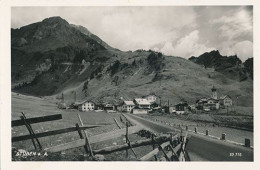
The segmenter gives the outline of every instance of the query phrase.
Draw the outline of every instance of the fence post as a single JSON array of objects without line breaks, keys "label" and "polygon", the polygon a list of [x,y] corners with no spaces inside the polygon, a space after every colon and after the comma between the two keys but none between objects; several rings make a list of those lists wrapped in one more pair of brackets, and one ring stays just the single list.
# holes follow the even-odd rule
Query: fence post
[{"label": "fence post", "polygon": [[222,133],[221,140],[226,140],[226,134],[224,133]]},{"label": "fence post", "polygon": [[114,117],[114,120],[119,129],[121,129],[121,128],[116,119]]},{"label": "fence post", "polygon": [[197,127],[195,127],[194,130],[195,133],[197,133]]},{"label": "fence post", "polygon": [[[90,146],[88,135],[86,131],[84,129],[83,132],[86,144],[87,147],[89,152],[90,152],[90,155],[93,159],[94,155],[92,151],[91,144]],[[78,118],[80,122],[81,126],[85,126],[84,125],[80,116],[78,112],[77,114]]]},{"label": "fence post", "polygon": [[186,131],[188,131],[188,126],[186,126]]},{"label": "fence post", "polygon": [[245,139],[245,147],[250,147],[250,139],[246,138]]},{"label": "fence post", "polygon": [[206,131],[206,135],[208,136],[209,135],[209,131],[207,129]]},{"label": "fence post", "polygon": [[42,147],[38,139],[31,126],[30,123],[27,123],[25,114],[23,113],[25,112],[21,112],[22,116],[20,116],[21,120],[23,120],[24,124],[28,130],[30,134],[33,144],[36,150],[37,150],[36,143],[35,145],[34,138],[38,144],[40,150],[42,150]]},{"label": "fence post", "polygon": [[[155,149],[154,134],[152,134],[152,138],[153,150]],[[158,156],[154,155],[155,161],[157,161],[157,157]]]},{"label": "fence post", "polygon": [[[78,133],[80,137],[80,139],[84,139],[84,137],[81,130],[80,131],[79,125],[80,124],[76,123],[76,127],[78,131]],[[84,147],[85,150],[87,154],[88,152],[88,148],[85,144]]]}]

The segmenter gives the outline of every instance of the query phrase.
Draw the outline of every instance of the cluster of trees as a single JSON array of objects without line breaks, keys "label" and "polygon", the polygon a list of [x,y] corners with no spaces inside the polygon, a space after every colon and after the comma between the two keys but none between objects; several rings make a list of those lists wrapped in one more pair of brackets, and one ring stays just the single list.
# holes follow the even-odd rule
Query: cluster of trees
[{"label": "cluster of trees", "polygon": [[88,83],[90,82],[86,81],[84,82],[86,83],[84,83],[82,91],[84,91],[85,96],[87,96],[88,92]]},{"label": "cluster of trees", "polygon": [[119,60],[117,60],[111,65],[110,66],[108,69],[111,73],[111,77],[112,76],[119,71],[120,65],[121,64]]},{"label": "cluster of trees", "polygon": [[147,61],[150,66],[150,68],[155,70],[156,71],[160,71],[164,65],[162,61],[163,61],[162,53],[152,52],[148,55],[147,60]]},{"label": "cluster of trees", "polygon": [[111,65],[110,66],[108,69],[109,72],[110,70],[111,76],[112,76],[118,72],[119,71],[127,67],[128,67],[128,63],[121,63],[119,62],[121,61],[117,60]]},{"label": "cluster of trees", "polygon": [[81,63],[83,59],[85,59],[89,56],[91,56],[84,50],[78,50],[80,51],[76,51],[75,56],[73,62],[76,63]]},{"label": "cluster of trees", "polygon": [[29,85],[28,84],[27,82],[24,82],[20,83],[16,86],[12,89],[14,90],[18,90],[25,86]]}]

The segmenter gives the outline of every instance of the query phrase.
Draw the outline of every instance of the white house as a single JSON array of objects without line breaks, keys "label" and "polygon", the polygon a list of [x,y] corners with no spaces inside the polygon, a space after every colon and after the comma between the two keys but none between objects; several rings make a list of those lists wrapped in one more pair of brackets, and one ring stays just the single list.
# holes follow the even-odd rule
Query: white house
[{"label": "white house", "polygon": [[145,97],[146,100],[151,103],[151,104],[155,102],[157,98],[155,95],[149,95]]},{"label": "white house", "polygon": [[176,107],[174,106],[170,106],[169,109],[169,113],[176,113]]},{"label": "white house", "polygon": [[131,112],[132,110],[135,106],[134,102],[132,101],[124,101],[122,108],[122,111]]},{"label": "white house", "polygon": [[213,98],[209,98],[207,101],[207,103],[210,107],[210,110],[218,110],[219,108],[219,100]]},{"label": "white house", "polygon": [[94,110],[95,106],[94,102],[90,101],[84,101],[78,104],[78,110],[83,111],[90,111]]},{"label": "white house", "polygon": [[226,96],[221,96],[220,99],[220,105],[225,106],[232,106],[232,100],[230,96],[228,95],[224,95]]},{"label": "white house", "polygon": [[134,98],[134,103],[139,107],[137,108],[144,109],[150,109],[150,104],[151,106],[150,102],[147,101],[149,100],[142,98],[136,98],[135,100]]},{"label": "white house", "polygon": [[108,111],[106,112],[111,112],[115,111],[115,106],[113,104],[109,103],[105,103],[104,106],[104,110]]},{"label": "white house", "polygon": [[184,109],[185,105],[181,103],[180,103],[176,105],[175,106],[176,110],[176,114],[184,114],[185,112],[185,107]]}]

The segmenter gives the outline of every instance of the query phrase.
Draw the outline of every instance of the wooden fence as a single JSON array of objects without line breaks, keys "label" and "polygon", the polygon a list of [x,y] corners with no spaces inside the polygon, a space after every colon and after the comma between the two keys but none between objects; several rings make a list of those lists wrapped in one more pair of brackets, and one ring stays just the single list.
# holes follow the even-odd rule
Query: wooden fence
[{"label": "wooden fence", "polygon": [[[17,136],[12,137],[12,142],[27,140],[31,139],[34,146],[36,150],[43,150],[47,152],[60,152],[66,150],[80,147],[84,147],[85,150],[88,155],[95,160],[95,155],[100,154],[107,154],[111,153],[126,150],[126,157],[128,157],[128,152],[131,151],[134,155],[137,160],[144,161],[148,161],[152,159],[157,160],[159,153],[163,155],[161,160],[170,161],[184,161],[189,159],[187,152],[185,152],[185,148],[187,139],[187,135],[179,134],[163,134],[157,137],[154,133],[145,139],[134,141],[130,141],[129,135],[142,132],[143,131],[148,131],[142,127],[135,125],[128,120],[124,115],[120,116],[120,121],[125,124],[125,128],[120,126],[116,119],[114,120],[119,129],[105,133],[89,137],[86,129],[98,127],[105,125],[84,125],[79,114],[78,113],[78,117],[80,124],[76,123],[75,126],[66,128],[49,131],[47,132],[35,133],[31,126],[31,124],[44,122],[57,120],[62,119],[62,115],[60,114],[45,116],[31,118],[27,118],[23,112],[20,118],[22,119],[12,121],[12,127],[19,126],[25,126],[29,130],[29,135]],[[78,132],[80,139],[58,145],[43,149],[38,139],[42,137],[46,137],[59,134],[67,133],[69,132]],[[91,144],[118,138],[124,135],[126,143],[124,144],[114,146],[109,146],[104,148],[93,150]],[[139,158],[134,149],[135,148],[145,146],[149,146],[147,145],[152,145],[152,151]]]}]

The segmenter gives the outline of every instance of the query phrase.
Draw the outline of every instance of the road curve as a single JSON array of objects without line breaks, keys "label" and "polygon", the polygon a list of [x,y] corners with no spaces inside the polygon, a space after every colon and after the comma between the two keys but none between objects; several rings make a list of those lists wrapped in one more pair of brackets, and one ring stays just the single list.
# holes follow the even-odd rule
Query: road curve
[{"label": "road curve", "polygon": [[[191,158],[191,161],[253,161],[253,150],[252,148],[248,148],[238,145],[215,139],[205,136],[190,132],[188,133],[192,136],[191,137],[187,145],[187,150]],[[160,133],[166,133],[176,131],[174,132],[179,131],[178,129],[171,127],[155,122],[148,120],[132,114],[124,114],[127,118],[135,124],[137,124],[145,127],[150,129],[155,132]]]}]

